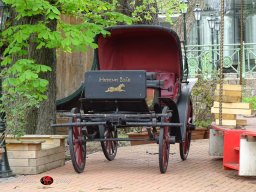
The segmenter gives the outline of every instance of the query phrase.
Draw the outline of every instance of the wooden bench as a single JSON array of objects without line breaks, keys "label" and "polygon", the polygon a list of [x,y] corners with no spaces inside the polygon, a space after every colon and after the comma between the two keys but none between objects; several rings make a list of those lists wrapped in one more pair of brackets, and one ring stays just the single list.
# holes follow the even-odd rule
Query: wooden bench
[{"label": "wooden bench", "polygon": [[18,139],[15,138],[7,134],[6,141],[7,153],[11,169],[17,174],[36,174],[44,172],[57,167],[63,166],[65,162],[65,141],[66,135],[26,135]]}]

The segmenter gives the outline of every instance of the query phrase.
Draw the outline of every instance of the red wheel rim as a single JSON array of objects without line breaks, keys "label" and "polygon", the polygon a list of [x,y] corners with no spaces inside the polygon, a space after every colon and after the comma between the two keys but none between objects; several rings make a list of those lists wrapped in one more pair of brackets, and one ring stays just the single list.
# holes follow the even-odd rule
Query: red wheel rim
[{"label": "red wheel rim", "polygon": [[[83,136],[81,127],[74,126],[73,129],[73,146],[76,159],[76,163],[80,166],[84,164],[85,156],[85,151],[83,141]],[[74,118],[74,122],[78,122],[77,118]]]}]

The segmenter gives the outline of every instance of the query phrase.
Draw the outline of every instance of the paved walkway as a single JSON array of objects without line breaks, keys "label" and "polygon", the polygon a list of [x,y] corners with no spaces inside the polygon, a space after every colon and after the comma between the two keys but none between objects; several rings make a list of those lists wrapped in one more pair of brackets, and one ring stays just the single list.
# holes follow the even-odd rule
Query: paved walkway
[{"label": "paved walkway", "polygon": [[[185,161],[181,161],[179,155],[178,144],[171,145],[171,152],[168,169],[166,174],[160,174],[158,164],[158,155],[154,153],[158,152],[158,145],[154,144],[146,145],[123,147],[118,149],[118,153],[116,159],[111,162],[106,160],[102,152],[95,153],[88,156],[87,161],[86,169],[84,173],[80,174],[75,173],[70,161],[63,167],[55,169],[39,175],[19,176],[15,178],[0,179],[0,187],[1,191],[6,192],[12,191],[19,192],[23,191],[28,192],[40,191],[55,192],[98,192],[102,191],[125,192],[173,192],[245,192],[256,192],[256,177],[238,177],[236,171],[227,171],[222,169],[222,163],[221,159],[216,159],[208,156],[208,140],[197,140],[191,142],[191,148],[189,158]],[[40,182],[40,178],[48,174],[54,178],[54,183],[48,187],[44,187]]]}]

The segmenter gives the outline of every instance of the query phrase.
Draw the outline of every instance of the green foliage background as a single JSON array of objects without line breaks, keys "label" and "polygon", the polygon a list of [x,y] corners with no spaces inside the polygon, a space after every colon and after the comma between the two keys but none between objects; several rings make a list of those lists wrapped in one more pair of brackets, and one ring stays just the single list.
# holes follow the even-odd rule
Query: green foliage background
[{"label": "green foliage background", "polygon": [[[86,51],[87,47],[98,48],[94,41],[94,36],[98,34],[109,35],[105,28],[121,23],[124,24],[132,24],[132,22],[137,22],[142,19],[146,19],[150,20],[150,13],[158,13],[157,9],[150,5],[156,3],[163,5],[168,18],[176,11],[177,13],[187,5],[181,4],[179,0],[156,0],[137,0],[141,2],[139,6],[135,7],[135,1],[129,1],[133,17],[129,17],[117,11],[117,7],[120,5],[118,0],[107,1],[101,0],[6,0],[2,0],[16,14],[15,17],[10,18],[10,22],[6,24],[6,28],[1,34],[1,38],[0,47],[4,45],[7,46],[3,54],[3,59],[1,63],[2,70],[0,76],[2,83],[3,94],[1,98],[1,112],[6,113],[8,126],[16,136],[24,133],[24,120],[27,109],[34,107],[39,107],[40,102],[48,98],[45,95],[49,81],[41,78],[41,74],[53,70],[42,63],[36,63],[34,58],[29,55],[31,44],[36,44],[36,49],[59,49],[67,52],[80,51]],[[62,14],[75,17],[80,22],[75,24],[67,23],[60,19]],[[48,24],[52,21],[57,21],[57,30],[51,29]],[[37,22],[31,22],[36,19]]]},{"label": "green foliage background", "polygon": [[[3,54],[3,60],[1,63],[2,68],[1,73],[3,94],[1,98],[1,110],[6,113],[8,127],[11,127],[15,134],[22,134],[24,129],[24,117],[27,109],[33,107],[38,107],[40,102],[47,98],[45,94],[48,84],[46,80],[41,78],[40,74],[51,71],[51,68],[41,63],[36,63],[34,58],[29,57],[30,44],[37,44],[36,49],[41,49],[45,48],[54,49],[60,49],[69,52],[77,50],[84,51],[89,47],[96,48],[97,46],[94,42],[95,35],[100,33],[106,35],[109,33],[103,29],[109,26],[114,25],[120,22],[131,24],[132,19],[120,13],[116,12],[116,3],[109,3],[105,1],[95,0],[78,0],[74,1],[68,0],[54,0],[50,1],[44,0],[4,0],[5,4],[11,7],[12,10],[16,12],[16,18],[11,18],[12,22],[1,34],[1,45],[8,45]],[[77,24],[66,23],[60,19],[61,14],[73,16],[80,22]],[[53,30],[47,25],[54,20],[57,22],[57,30]],[[36,18],[41,18],[34,23],[26,22],[23,25],[23,20],[29,21]]]}]

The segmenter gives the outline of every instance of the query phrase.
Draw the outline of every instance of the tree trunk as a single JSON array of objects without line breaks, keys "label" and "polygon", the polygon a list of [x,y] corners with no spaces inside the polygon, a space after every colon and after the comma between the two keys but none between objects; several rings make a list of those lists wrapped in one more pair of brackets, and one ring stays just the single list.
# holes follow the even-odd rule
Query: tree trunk
[{"label": "tree trunk", "polygon": [[[33,36],[32,36],[29,43],[28,52],[28,58],[35,60],[36,63],[42,64],[51,67],[52,71],[46,73],[40,74],[41,78],[48,80],[49,83],[46,95],[47,95],[48,99],[41,103],[39,108],[28,109],[25,116],[25,134],[51,134],[54,132],[50,126],[51,123],[55,122],[56,116],[56,103],[55,105],[56,97],[56,49],[41,48],[43,49],[36,49],[37,44],[33,42]],[[26,23],[32,24],[36,23],[44,19],[43,16],[37,16],[39,17],[24,18],[15,24],[28,24]],[[56,30],[57,22],[53,20],[49,22],[48,26],[52,31]],[[21,59],[19,58],[15,58],[14,60]],[[14,16],[16,14],[13,12]]]},{"label": "tree trunk", "polygon": [[[44,134],[53,134],[53,130],[50,125],[55,122],[56,118],[56,50],[54,49],[44,48],[40,49],[36,49],[37,44],[33,43],[30,43],[29,52],[29,58],[33,58],[37,63],[43,64],[51,67],[52,71],[50,72],[44,73],[40,75],[40,77],[49,81],[47,92],[46,94],[48,98],[40,104],[39,109],[33,109],[29,110],[28,114],[33,114],[32,116],[28,115],[27,116],[25,121],[27,122],[27,133]],[[52,31],[56,30],[57,22],[53,20],[51,20],[48,25],[48,26]],[[35,18],[34,22],[38,22],[38,18]]]},{"label": "tree trunk", "polygon": [[36,130],[36,134],[53,134],[53,129],[50,125],[56,121],[56,54],[55,50],[49,49],[45,49],[41,51],[43,56],[39,62],[49,66],[52,68],[52,72],[45,73],[41,76],[45,79],[48,80],[49,84],[48,83],[47,95],[48,99],[42,102],[38,110],[37,123]]}]

